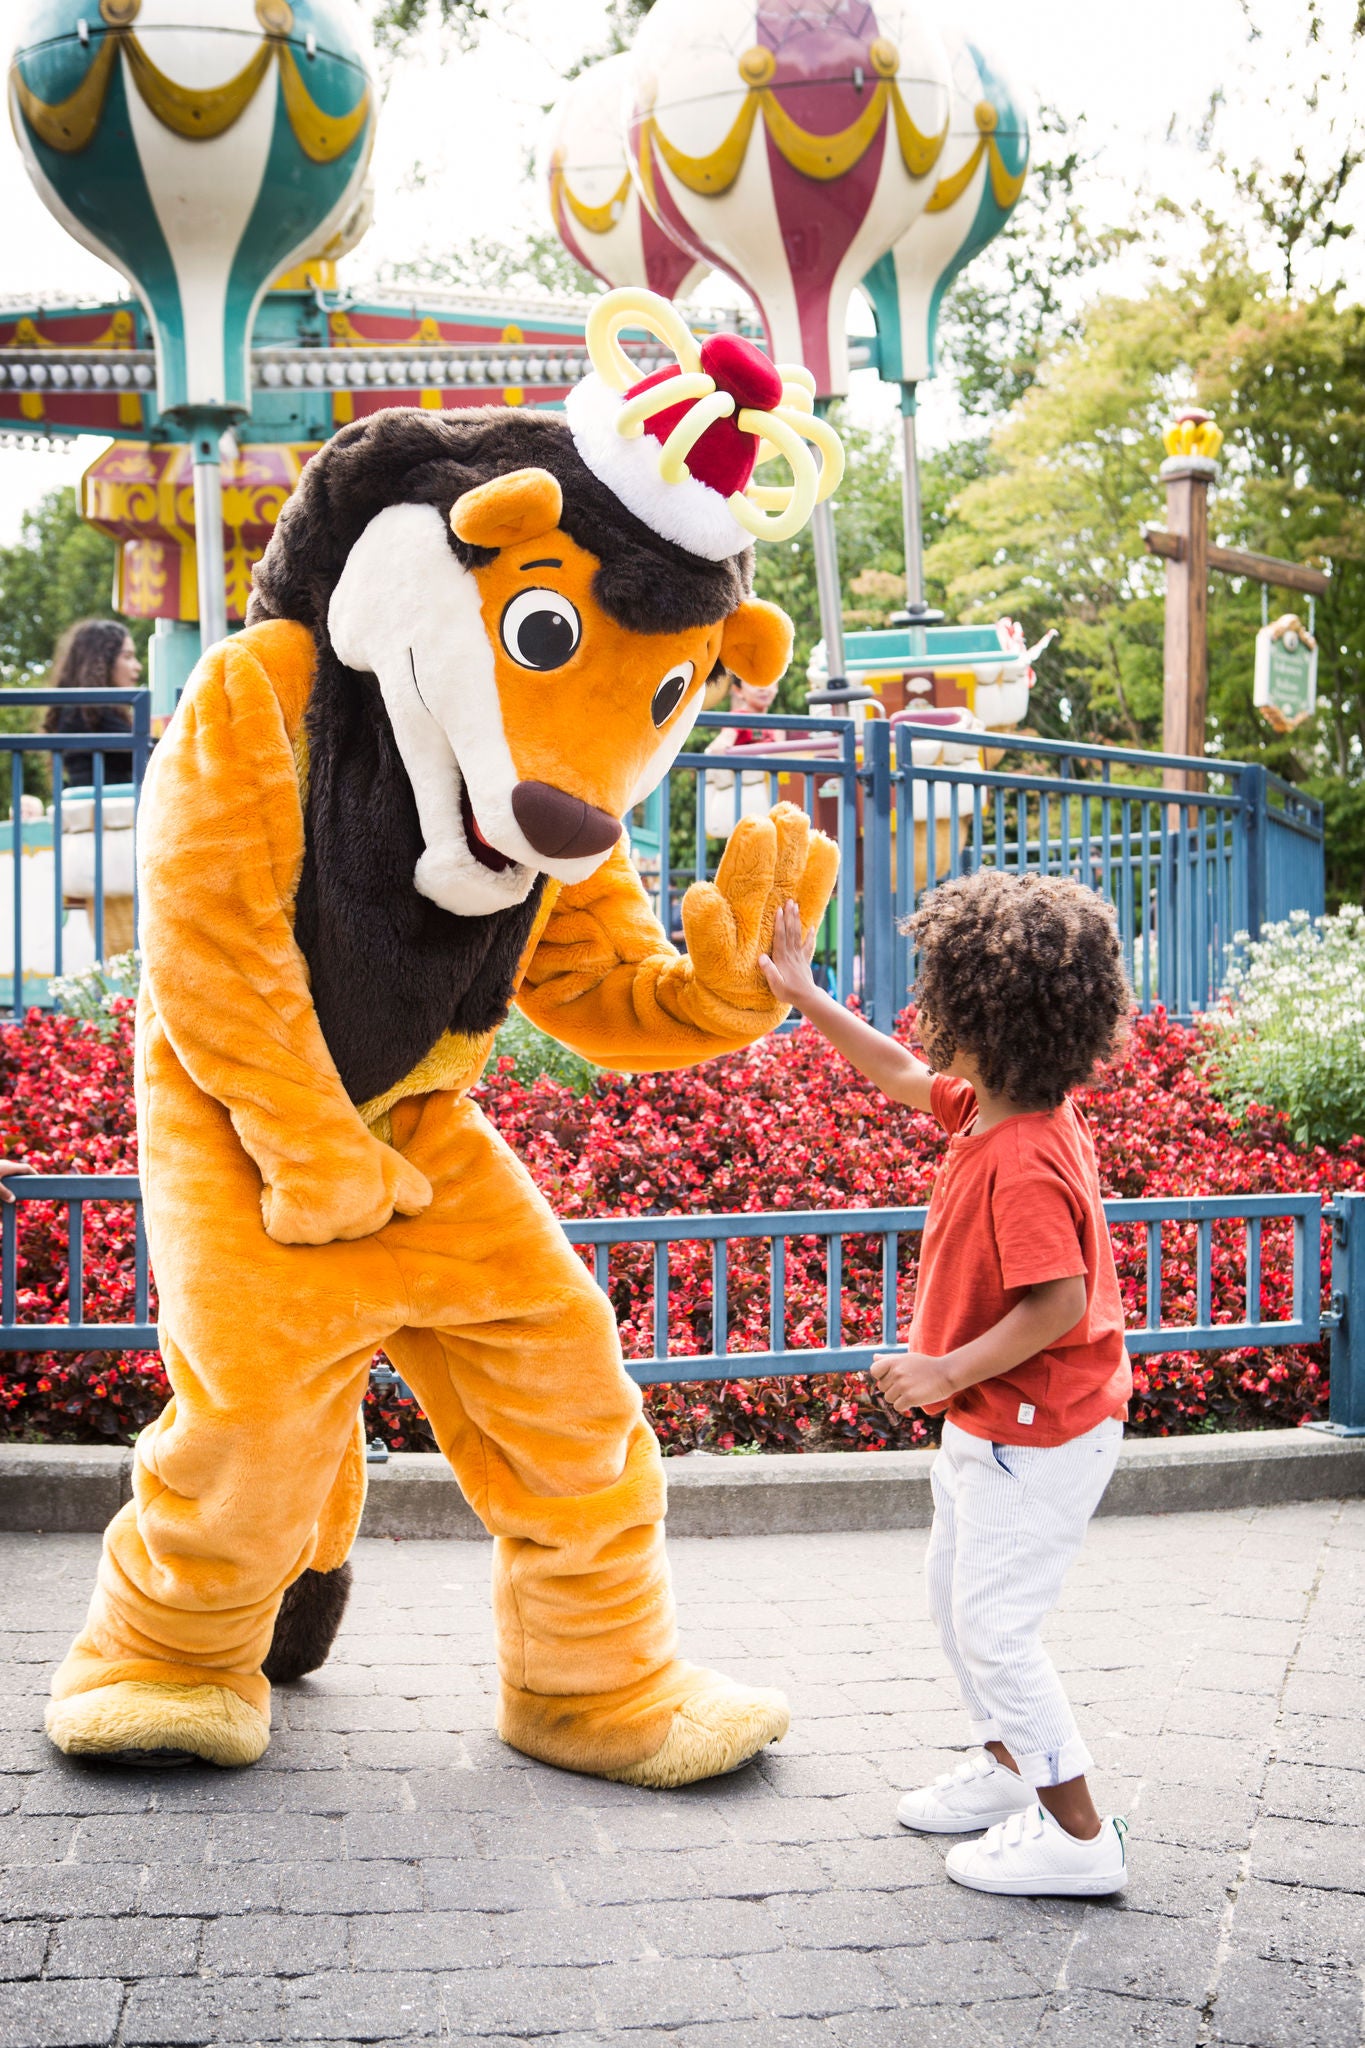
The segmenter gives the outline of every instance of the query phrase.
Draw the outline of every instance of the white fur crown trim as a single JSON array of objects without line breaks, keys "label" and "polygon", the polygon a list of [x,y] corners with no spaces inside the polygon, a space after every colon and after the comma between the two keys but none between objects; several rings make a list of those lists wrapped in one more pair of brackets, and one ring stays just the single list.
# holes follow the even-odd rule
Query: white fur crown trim
[{"label": "white fur crown trim", "polygon": [[595,372],[582,380],[567,396],[565,411],[576,449],[589,469],[632,513],[655,532],[701,558],[719,562],[739,554],[751,544],[752,536],[741,526],[720,494],[697,478],[688,476],[675,483],[666,483],[659,469],[660,443],[648,434],[625,439],[616,429],[623,401]]}]

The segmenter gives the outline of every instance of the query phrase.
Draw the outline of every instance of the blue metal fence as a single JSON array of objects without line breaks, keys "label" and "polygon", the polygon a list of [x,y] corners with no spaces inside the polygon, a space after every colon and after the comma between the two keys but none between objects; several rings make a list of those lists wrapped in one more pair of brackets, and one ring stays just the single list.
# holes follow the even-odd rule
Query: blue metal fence
[{"label": "blue metal fence", "polygon": [[[0,802],[8,780],[9,818],[0,821],[0,861],[8,858],[12,869],[0,908],[0,930],[9,923],[0,940],[0,1011],[14,1012],[50,1002],[49,984],[70,966],[66,926],[69,894],[89,902],[93,959],[106,957],[106,905],[119,891],[111,887],[106,865],[115,830],[135,832],[136,807],[151,748],[151,694],[143,689],[0,690],[0,712],[34,714],[57,704],[64,708],[125,706],[131,711],[132,728],[74,733],[0,733],[0,756],[10,756],[9,778],[0,777]],[[90,872],[75,889],[70,869],[74,843],[69,832],[73,804],[90,805]],[[25,767],[44,763],[52,797],[42,817],[24,818]],[[92,756],[92,784],[75,787],[67,782],[65,762],[73,753]],[[114,782],[106,774],[107,755],[132,755],[132,782]],[[131,798],[127,827],[110,825],[110,808],[122,798]],[[37,891],[25,883],[38,876]]]},{"label": "blue metal fence", "polygon": [[[682,940],[681,897],[693,879],[713,875],[736,818],[764,812],[781,796],[803,807],[841,847],[841,875],[816,953],[828,985],[843,999],[857,993],[875,1022],[886,1028],[909,998],[915,967],[912,945],[895,929],[927,889],[952,876],[985,866],[1076,877],[1115,903],[1131,979],[1144,1009],[1158,1002],[1180,1018],[1209,1006],[1222,984],[1235,935],[1300,908],[1317,915],[1323,907],[1322,807],[1255,764],[1208,761],[995,733],[940,759],[963,736],[911,721],[762,714],[763,744],[718,754],[704,750],[727,730],[756,725],[752,716],[708,713],[661,789],[631,819],[636,855],[673,937]],[[103,772],[107,753],[134,753],[134,807],[151,745],[149,693],[135,690],[79,692],[0,691],[0,710],[40,711],[53,702],[131,706],[133,731],[64,735],[0,733],[0,753],[10,753],[11,818],[0,824],[0,861],[9,855],[8,935],[0,931],[0,1010],[48,1000],[48,980],[66,967],[63,807],[73,800],[61,764],[75,750],[94,755],[93,880],[87,883],[95,958],[105,955],[107,804],[117,793]],[[49,816],[24,822],[19,801],[27,759],[50,757],[53,800]],[[44,926],[44,969],[23,974],[25,931],[37,918]],[[25,904],[25,868],[48,857],[44,902]],[[1194,772],[1201,784],[1173,798],[1158,779],[1169,767]]]},{"label": "blue metal fence", "polygon": [[[682,937],[679,896],[692,879],[714,875],[726,835],[739,815],[755,813],[784,795],[800,804],[842,848],[840,892],[816,954],[839,997],[858,993],[874,1022],[886,1029],[909,998],[915,971],[913,947],[896,926],[938,882],[985,866],[1071,877],[1088,883],[1115,905],[1130,978],[1144,1010],[1158,1003],[1182,1019],[1208,1007],[1222,987],[1236,935],[1299,908],[1320,914],[1324,897],[1322,807],[1255,764],[1208,760],[1002,734],[962,735],[903,719],[813,719],[763,713],[760,726],[774,740],[718,756],[695,747],[680,756],[642,835],[658,865],[660,895],[675,937]],[[698,733],[760,723],[756,717],[714,713],[698,720]],[[1168,768],[1196,776],[1201,786],[1173,795],[1160,781]],[[686,854],[672,826],[680,816],[687,820]]]},{"label": "blue metal fence", "polygon": [[[925,1208],[871,1209],[689,1216],[637,1216],[580,1220],[565,1226],[570,1242],[590,1249],[595,1278],[609,1289],[613,1250],[644,1248],[652,1269],[652,1354],[627,1361],[627,1369],[641,1385],[864,1369],[879,1351],[898,1342],[903,1244],[924,1230]],[[1263,1349],[1316,1342],[1326,1331],[1332,1342],[1331,1425],[1346,1433],[1365,1433],[1365,1193],[1325,1198],[1311,1193],[1113,1200],[1104,1205],[1111,1228],[1139,1227],[1145,1235],[1144,1319],[1127,1333],[1132,1354]],[[149,1280],[139,1184],[135,1176],[22,1176],[8,1183],[17,1199],[0,1212],[0,1352],[155,1349],[157,1329],[148,1322]],[[93,1201],[133,1205],[135,1234],[134,1321],[87,1322],[83,1283],[86,1211]],[[21,1317],[18,1298],[19,1218],[34,1201],[66,1204],[67,1314],[62,1320]],[[694,1352],[673,1330],[670,1248],[698,1244],[710,1247],[709,1351]],[[767,1348],[739,1351],[732,1346],[732,1245],[767,1244]],[[792,1343],[787,1247],[814,1239],[824,1253],[824,1343]],[[879,1333],[875,1341],[844,1342],[848,1240],[878,1247]],[[1195,1296],[1192,1321],[1163,1321],[1163,1231],[1194,1229]],[[1268,1224],[1292,1231],[1292,1301],[1288,1320],[1263,1316],[1263,1235]],[[1215,1225],[1242,1225],[1240,1320],[1213,1320]],[[1332,1227],[1332,1291],[1325,1310],[1321,1298],[1322,1228]],[[380,1385],[402,1387],[395,1374],[381,1368]]]}]

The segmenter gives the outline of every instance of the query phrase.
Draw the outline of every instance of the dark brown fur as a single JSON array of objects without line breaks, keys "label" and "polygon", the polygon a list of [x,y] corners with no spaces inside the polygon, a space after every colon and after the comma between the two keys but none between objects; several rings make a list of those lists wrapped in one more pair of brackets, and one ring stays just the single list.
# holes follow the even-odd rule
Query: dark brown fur
[{"label": "dark brown fur", "polygon": [[920,952],[915,990],[920,1038],[931,1065],[942,1070],[960,1049],[977,1060],[985,1086],[1028,1108],[1056,1108],[1070,1089],[1089,1081],[1096,1065],[1117,1051],[1132,1002],[1113,909],[1089,889],[1067,879],[985,869],[935,889],[904,926]]},{"label": "dark brown fur", "polygon": [[323,1665],[340,1629],[352,1585],[351,1564],[345,1563],[328,1573],[305,1570],[286,1590],[278,1614],[269,1651],[261,1667],[270,1684],[292,1683]]},{"label": "dark brown fur", "polygon": [[551,471],[563,486],[563,530],[600,559],[593,594],[608,616],[636,631],[675,632],[724,620],[749,591],[752,551],[718,564],[704,562],[650,532],[582,464],[564,420],[542,413],[490,408],[440,414],[411,409],[390,409],[344,428],[309,462],[258,566],[249,618],[286,617],[307,625],[318,647],[318,668],[307,717],[310,763],[304,862],[297,903],[296,936],[310,968],[313,998],[334,1061],[353,1101],[378,1096],[409,1072],[446,1030],[478,1034],[502,1021],[542,889],[539,882],[523,905],[485,917],[459,918],[418,895],[411,878],[423,845],[414,801],[374,678],[343,667],[326,630],[329,600],[351,549],[372,518],[391,503],[433,504],[441,514],[452,550],[467,567],[492,558],[451,535],[447,516],[455,500],[492,477],[532,465]]}]

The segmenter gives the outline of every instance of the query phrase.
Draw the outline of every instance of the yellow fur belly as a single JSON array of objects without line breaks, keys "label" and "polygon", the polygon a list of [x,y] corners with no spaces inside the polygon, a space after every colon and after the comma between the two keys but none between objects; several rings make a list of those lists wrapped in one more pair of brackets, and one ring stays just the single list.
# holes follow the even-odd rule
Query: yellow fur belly
[{"label": "yellow fur belly", "polygon": [[400,1080],[383,1093],[357,1106],[359,1116],[382,1142],[391,1142],[390,1113],[396,1103],[407,1097],[440,1091],[465,1092],[477,1082],[489,1057],[496,1033],[492,1031],[476,1035],[446,1032],[423,1058]]}]

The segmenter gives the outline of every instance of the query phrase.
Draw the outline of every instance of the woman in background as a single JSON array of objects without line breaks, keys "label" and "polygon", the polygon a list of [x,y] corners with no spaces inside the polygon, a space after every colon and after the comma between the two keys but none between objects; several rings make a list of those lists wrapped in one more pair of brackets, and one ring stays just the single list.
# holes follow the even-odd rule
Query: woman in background
[{"label": "woman in background", "polygon": [[[128,689],[138,685],[143,670],[131,636],[121,621],[88,619],[72,625],[58,642],[48,687],[58,690]],[[132,710],[123,704],[49,706],[42,729],[59,734],[132,731]],[[94,784],[94,752],[67,751],[62,759],[64,789]],[[104,751],[104,784],[129,783],[134,779],[132,751]]]},{"label": "woman in background", "polygon": [[[86,619],[69,628],[56,647],[49,687],[58,690],[128,689],[138,686],[143,669],[128,629],[117,620]],[[106,800],[103,813],[105,869],[102,946],[96,945],[105,960],[132,949],[136,941],[130,871],[126,881],[119,871],[131,862],[123,848],[131,846],[131,799]],[[46,709],[44,731],[56,734],[132,732],[132,710],[127,704],[65,705],[58,703]],[[60,756],[63,792],[95,783],[95,750],[72,749]],[[132,749],[102,750],[104,788],[134,781]],[[94,843],[80,840],[80,822],[74,813],[62,821],[73,882],[80,866],[77,850]],[[92,935],[98,930],[94,895],[76,895],[89,917]],[[93,815],[87,828],[93,836]]]}]

